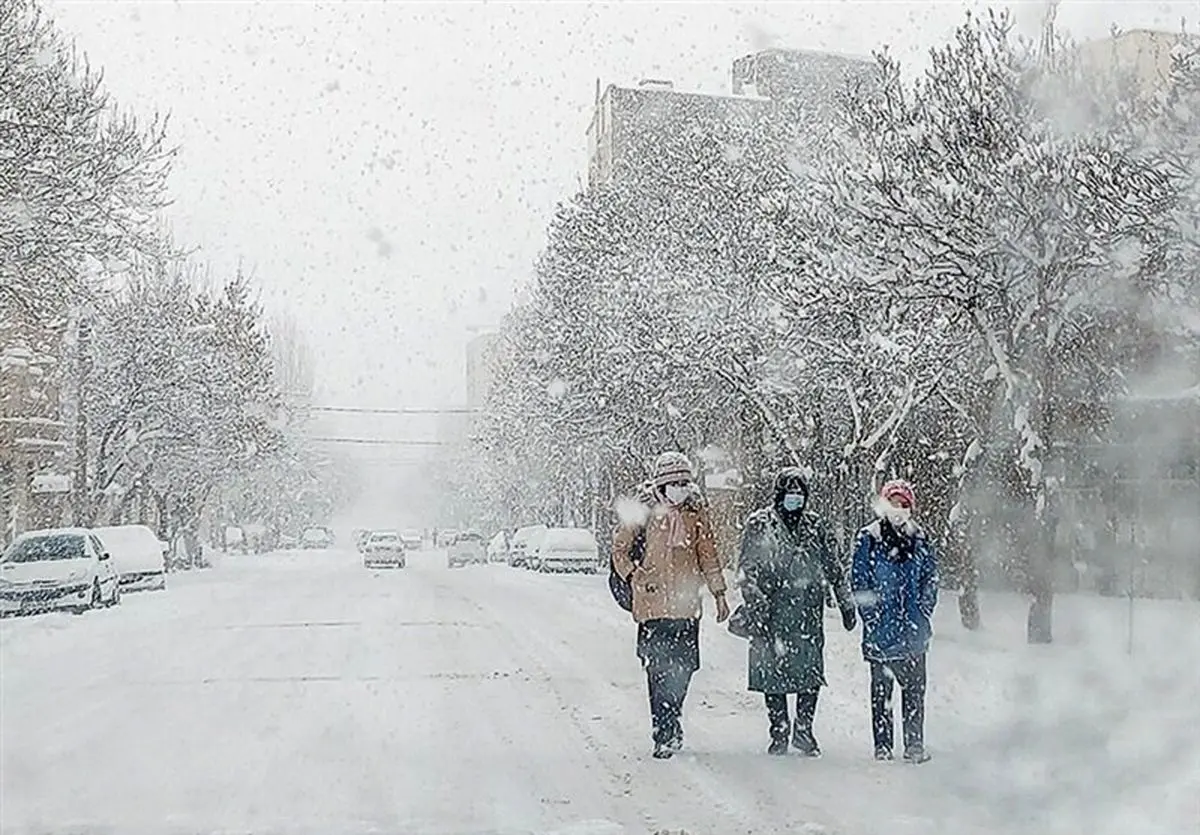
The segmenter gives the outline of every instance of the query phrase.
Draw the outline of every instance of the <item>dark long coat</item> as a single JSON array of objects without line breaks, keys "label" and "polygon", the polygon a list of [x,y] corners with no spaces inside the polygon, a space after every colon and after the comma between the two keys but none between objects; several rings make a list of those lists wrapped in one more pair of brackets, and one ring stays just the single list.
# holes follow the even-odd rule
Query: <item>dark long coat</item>
[{"label": "dark long coat", "polygon": [[791,529],[772,506],[755,511],[747,520],[740,549],[739,578],[743,600],[757,627],[749,645],[749,690],[773,694],[817,691],[824,683],[824,607],[826,586],[831,587],[841,609],[853,608],[846,569],[837,557],[830,538],[815,515],[804,513],[795,529]]}]

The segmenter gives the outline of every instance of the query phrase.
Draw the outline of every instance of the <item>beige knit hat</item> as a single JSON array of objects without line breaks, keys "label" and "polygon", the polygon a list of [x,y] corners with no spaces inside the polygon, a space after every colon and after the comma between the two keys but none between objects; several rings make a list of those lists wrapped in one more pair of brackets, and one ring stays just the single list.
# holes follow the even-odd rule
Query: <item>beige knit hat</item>
[{"label": "beige knit hat", "polygon": [[653,482],[656,486],[661,487],[673,482],[685,480],[690,482],[694,479],[694,475],[691,464],[686,456],[678,452],[664,452],[656,458],[653,468]]}]

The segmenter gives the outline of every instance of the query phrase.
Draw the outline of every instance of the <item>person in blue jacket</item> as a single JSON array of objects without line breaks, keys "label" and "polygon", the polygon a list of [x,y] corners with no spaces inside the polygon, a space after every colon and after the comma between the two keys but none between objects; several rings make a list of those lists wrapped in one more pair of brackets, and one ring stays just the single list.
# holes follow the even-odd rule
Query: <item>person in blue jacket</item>
[{"label": "person in blue jacket", "polygon": [[856,541],[850,581],[862,624],[862,652],[870,666],[872,722],[876,760],[892,760],[894,743],[892,695],[895,682],[902,690],[902,720],[905,761],[923,764],[931,758],[924,745],[924,701],[926,686],[926,655],[932,635],[931,623],[938,596],[937,560],[934,547],[911,517],[916,503],[913,488],[904,481],[891,481],[883,486],[876,507],[877,520],[861,530]]}]

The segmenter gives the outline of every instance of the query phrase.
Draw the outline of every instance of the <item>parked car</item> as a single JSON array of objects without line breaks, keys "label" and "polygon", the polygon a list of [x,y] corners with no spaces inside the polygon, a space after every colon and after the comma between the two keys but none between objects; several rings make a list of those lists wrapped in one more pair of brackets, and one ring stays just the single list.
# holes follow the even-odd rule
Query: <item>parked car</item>
[{"label": "parked car", "polygon": [[488,544],[487,551],[488,561],[493,562],[506,563],[508,560],[508,544],[507,533],[502,530],[495,534]]},{"label": "parked car", "polygon": [[453,568],[469,564],[487,564],[487,556],[482,535],[476,532],[469,531],[457,535],[453,543],[449,546],[447,558],[448,567]]},{"label": "parked car", "polygon": [[511,567],[529,567],[527,560],[527,553],[532,545],[535,549],[538,540],[549,529],[544,525],[524,526],[516,531],[509,543],[508,562]]},{"label": "parked car", "polygon": [[599,548],[595,538],[590,530],[579,528],[550,528],[540,538],[526,559],[537,571],[578,571],[593,573],[599,569]]},{"label": "parked car", "polygon": [[142,525],[127,525],[92,529],[112,558],[112,562],[120,577],[121,589],[126,590],[166,590],[166,572],[164,543],[158,539],[150,528]]},{"label": "parked car", "polygon": [[363,558],[364,566],[368,568],[381,567],[387,567],[406,568],[406,550],[402,539],[398,531],[372,531],[363,548]]},{"label": "parked car", "polygon": [[34,531],[19,535],[0,556],[0,613],[7,614],[62,609],[82,611],[103,605],[116,606],[121,599],[120,579],[111,557],[102,544],[92,532],[84,529],[69,528]]},{"label": "parked car", "polygon": [[422,549],[424,544],[422,533],[418,530],[412,529],[406,529],[399,534],[407,550],[412,551],[418,551]]},{"label": "parked car", "polygon": [[334,544],[334,538],[332,530],[326,527],[320,526],[311,526],[303,530],[301,537],[301,547],[305,549],[324,549],[331,548]]},{"label": "parked car", "polygon": [[458,531],[453,529],[447,529],[438,532],[435,544],[435,547],[444,548],[449,548],[454,542],[458,535]]}]

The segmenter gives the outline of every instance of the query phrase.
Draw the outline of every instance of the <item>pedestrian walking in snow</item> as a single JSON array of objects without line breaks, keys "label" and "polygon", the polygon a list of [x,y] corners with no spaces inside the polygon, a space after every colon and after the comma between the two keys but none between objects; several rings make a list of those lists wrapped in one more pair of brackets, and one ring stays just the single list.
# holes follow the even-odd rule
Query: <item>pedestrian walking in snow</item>
[{"label": "pedestrian walking in snow", "polygon": [[629,580],[632,591],[632,614],[638,625],[637,652],[647,676],[655,758],[668,759],[681,748],[683,740],[681,713],[692,675],[699,667],[699,620],[702,614],[701,591],[705,585],[715,598],[718,623],[727,619],[729,612],[725,597],[726,587],[716,549],[709,515],[686,455],[669,452],[658,456],[653,469],[653,478],[641,497],[642,519],[623,519],[613,539],[613,570]]},{"label": "pedestrian walking in snow", "polygon": [[[812,729],[820,688],[826,684],[824,673],[824,612],[827,586],[831,588],[840,609],[845,630],[854,630],[856,618],[845,565],[839,560],[824,526],[809,509],[809,488],[802,470],[793,467],[781,470],[775,478],[772,502],[749,515],[741,541],[738,580],[744,602],[737,616],[741,622],[738,633],[749,638],[748,669],[749,691],[764,693],[770,733],[769,754],[786,755],[790,742],[802,755],[813,757],[820,756],[820,748]],[[795,694],[795,720],[793,724],[789,715],[789,694]]]},{"label": "pedestrian walking in snow", "polygon": [[872,723],[876,760],[892,760],[894,743],[892,693],[896,682],[903,692],[901,709],[905,760],[920,764],[930,759],[924,744],[924,705],[926,686],[926,654],[932,635],[931,621],[938,595],[936,550],[912,518],[916,498],[912,487],[904,481],[893,481],[884,485],[875,508],[878,519],[859,533],[854,551],[851,583],[863,625],[862,652],[870,666]]}]

